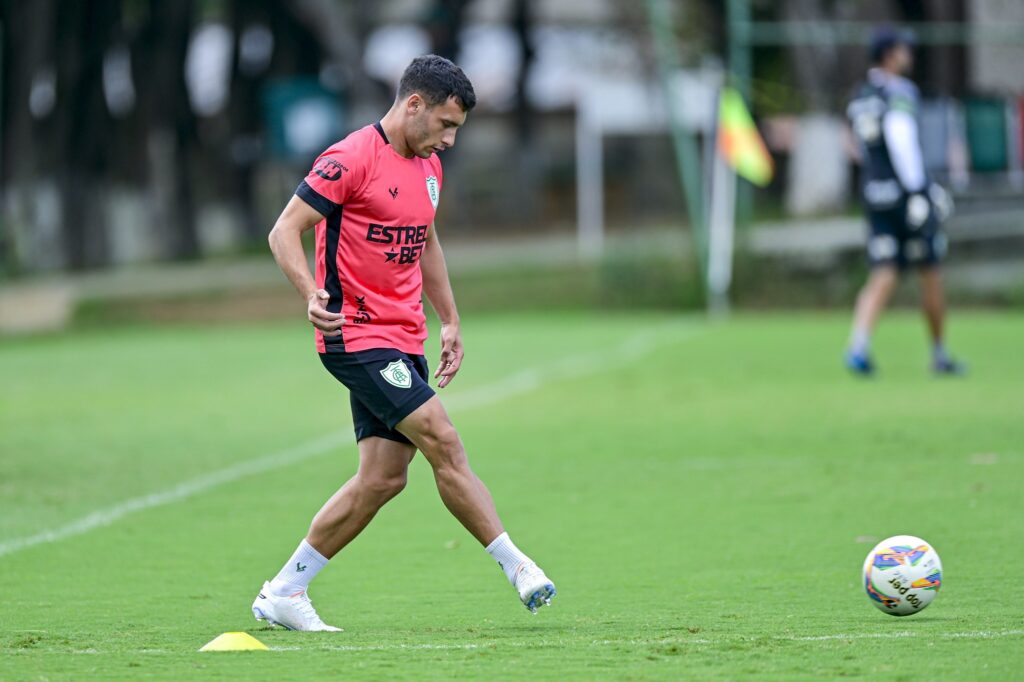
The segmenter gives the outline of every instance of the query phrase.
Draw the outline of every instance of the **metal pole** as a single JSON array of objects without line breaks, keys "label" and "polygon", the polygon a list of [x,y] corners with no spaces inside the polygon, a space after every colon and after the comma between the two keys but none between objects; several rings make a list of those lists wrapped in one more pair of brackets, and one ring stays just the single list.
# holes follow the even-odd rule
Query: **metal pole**
[{"label": "metal pole", "polygon": [[[752,51],[751,32],[752,28],[750,4],[750,0],[728,0],[729,69],[733,83],[746,102],[751,103],[752,81]],[[734,196],[736,203],[734,218],[739,225],[749,224],[752,212],[753,194],[752,187],[747,182],[736,182],[736,190]]]},{"label": "metal pole", "polygon": [[602,254],[604,242],[603,140],[600,129],[590,120],[591,116],[586,108],[587,104],[585,100],[577,106],[576,125],[576,142],[577,230],[577,243],[580,256],[586,259],[596,259]]},{"label": "metal pole", "polygon": [[713,170],[710,214],[708,271],[709,313],[720,318],[729,312],[729,293],[732,277],[732,264],[734,245],[735,194],[737,183],[736,174],[727,164],[721,154],[716,152],[712,164]]},{"label": "metal pole", "polygon": [[664,0],[648,0],[647,6],[654,40],[658,69],[665,98],[679,176],[682,183],[694,239],[694,248],[702,277],[706,272],[707,243],[703,184],[704,180],[701,170],[700,153],[693,135],[685,131],[679,106],[681,98],[672,77],[678,70],[678,54],[674,47],[674,37],[671,30],[671,19],[668,2]]},{"label": "metal pole", "polygon": [[734,81],[733,85],[743,96],[749,102],[752,70],[751,37],[751,25],[749,0],[728,0],[727,9],[728,24],[729,62],[729,70]]}]

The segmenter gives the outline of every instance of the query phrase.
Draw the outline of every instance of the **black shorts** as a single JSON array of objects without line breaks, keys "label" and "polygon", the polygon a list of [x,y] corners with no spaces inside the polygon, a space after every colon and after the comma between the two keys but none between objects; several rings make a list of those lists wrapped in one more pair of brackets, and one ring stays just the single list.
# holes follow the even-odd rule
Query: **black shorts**
[{"label": "black shorts", "polygon": [[893,265],[902,270],[912,267],[924,267],[935,266],[941,262],[946,252],[946,239],[933,212],[925,224],[915,229],[908,225],[906,219],[906,202],[902,201],[893,209],[867,211],[870,232],[867,245],[867,255],[870,266]]},{"label": "black shorts", "polygon": [[349,353],[320,353],[321,362],[332,375],[349,389],[352,414],[356,440],[376,436],[403,443],[411,443],[406,437],[394,429],[397,424],[436,394],[428,383],[428,365],[424,356],[407,354],[394,349],[371,349]]}]

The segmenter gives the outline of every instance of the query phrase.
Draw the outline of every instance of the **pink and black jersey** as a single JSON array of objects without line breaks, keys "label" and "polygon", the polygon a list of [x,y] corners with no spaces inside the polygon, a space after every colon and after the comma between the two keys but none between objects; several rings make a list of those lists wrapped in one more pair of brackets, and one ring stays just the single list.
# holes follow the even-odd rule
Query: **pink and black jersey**
[{"label": "pink and black jersey", "polygon": [[421,356],[427,332],[421,297],[422,281],[419,261],[436,211],[442,182],[441,162],[435,154],[428,159],[402,157],[391,147],[379,122],[356,131],[323,152],[295,193],[325,217],[316,227],[316,284],[331,296],[326,309],[346,316],[341,337],[326,337],[316,329],[316,347],[320,353],[353,352],[377,348],[390,348]]}]

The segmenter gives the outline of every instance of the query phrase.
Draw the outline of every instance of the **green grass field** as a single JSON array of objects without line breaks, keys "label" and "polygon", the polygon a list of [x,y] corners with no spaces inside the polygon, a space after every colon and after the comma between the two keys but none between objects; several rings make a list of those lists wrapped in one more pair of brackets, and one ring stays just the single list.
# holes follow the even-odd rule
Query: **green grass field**
[{"label": "green grass field", "polygon": [[[1024,663],[1024,316],[967,312],[953,317],[952,347],[973,365],[966,380],[937,380],[927,375],[924,333],[916,316],[887,316],[875,344],[883,375],[870,383],[849,378],[838,365],[848,321],[841,315],[742,316],[721,325],[661,315],[581,314],[470,317],[463,324],[468,353],[464,371],[442,395],[515,540],[542,564],[560,588],[553,607],[531,617],[491,560],[443,509],[423,458],[415,459],[409,487],[318,577],[310,592],[324,620],[345,627],[344,633],[294,633],[260,628],[248,611],[256,591],[293,549],[318,506],[355,468],[346,395],[313,356],[311,333],[300,322],[207,327],[119,328],[0,342],[0,679],[232,678],[245,679],[643,679],[858,676],[892,679],[1020,679]],[[945,564],[943,589],[930,609],[912,618],[891,618],[871,606],[858,580],[862,560],[874,541],[896,533],[918,534],[936,545]],[[214,635],[246,629],[272,648],[270,652],[196,653]]]}]

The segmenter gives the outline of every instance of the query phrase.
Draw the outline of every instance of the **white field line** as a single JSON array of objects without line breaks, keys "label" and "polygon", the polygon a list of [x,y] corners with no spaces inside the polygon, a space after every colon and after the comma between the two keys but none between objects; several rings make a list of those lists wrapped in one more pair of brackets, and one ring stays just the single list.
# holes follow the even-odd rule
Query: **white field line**
[{"label": "white field line", "polygon": [[993,639],[1005,637],[1024,636],[1024,629],[994,631],[978,631],[943,633],[900,631],[884,633],[863,633],[808,636],[767,635],[763,636],[739,635],[722,635],[710,637],[679,637],[640,639],[606,639],[581,642],[568,640],[496,641],[473,643],[350,645],[334,645],[303,647],[299,646],[271,646],[272,651],[322,650],[353,652],[394,651],[472,650],[485,649],[570,647],[583,645],[594,647],[617,646],[686,645],[709,645],[740,642],[756,643],[773,641],[812,642],[835,640],[847,641],[881,639],[926,638],[951,639]]},{"label": "white field line", "polygon": [[[324,454],[340,446],[352,443],[353,435],[349,432],[332,433],[282,451],[242,462],[180,483],[167,489],[127,500],[104,509],[96,510],[65,525],[28,536],[0,542],[0,558],[37,545],[55,542],[107,526],[131,514],[176,502],[234,481],[281,468]],[[449,411],[460,411],[495,403],[514,396],[532,391],[547,383],[576,377],[629,364],[663,345],[692,337],[696,329],[672,325],[665,328],[636,334],[614,349],[571,356],[548,365],[525,369],[495,383],[457,393],[448,398],[441,390],[442,399]]]},{"label": "white field line", "polygon": [[348,434],[334,433],[280,452],[250,460],[185,481],[165,490],[127,500],[107,508],[94,511],[65,525],[26,537],[11,539],[0,544],[0,557],[41,544],[51,543],[107,526],[124,517],[141,511],[175,502],[219,486],[253,475],[283,467],[322,453],[351,441],[354,437]]},{"label": "white field line", "polygon": [[[537,649],[544,648],[679,645],[709,645],[742,643],[851,641],[864,640],[926,639],[939,640],[985,640],[1009,637],[1024,637],[1024,628],[991,631],[935,632],[896,631],[877,633],[859,633],[816,635],[765,635],[727,634],[697,637],[635,638],[623,639],[599,639],[590,641],[559,639],[540,639],[520,641],[495,640],[470,643],[444,643],[349,645],[270,646],[271,651],[338,651],[351,653],[389,651],[469,651],[483,649],[497,650],[527,648]],[[42,653],[65,654],[92,654],[115,653],[90,648],[69,651],[47,650]],[[132,651],[139,654],[175,654],[181,651],[156,648],[146,648]],[[14,655],[35,653],[30,650],[6,652]],[[45,632],[37,629],[30,632]]]}]

